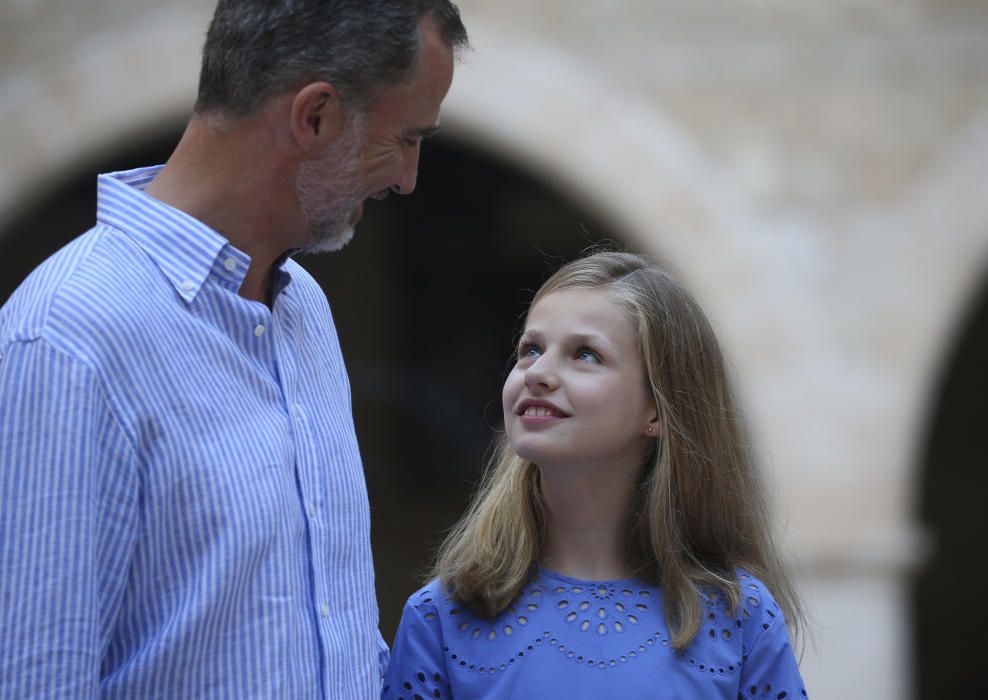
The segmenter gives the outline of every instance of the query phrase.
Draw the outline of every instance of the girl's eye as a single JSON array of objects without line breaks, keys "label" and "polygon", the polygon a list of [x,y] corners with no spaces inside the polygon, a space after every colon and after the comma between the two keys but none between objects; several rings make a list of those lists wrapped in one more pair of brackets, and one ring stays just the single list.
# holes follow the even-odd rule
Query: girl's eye
[{"label": "girl's eye", "polygon": [[601,359],[599,355],[591,349],[585,347],[578,350],[576,358],[580,360],[600,363]]},{"label": "girl's eye", "polygon": [[519,347],[518,354],[518,359],[533,358],[537,357],[542,353],[539,347],[531,343],[525,343]]}]

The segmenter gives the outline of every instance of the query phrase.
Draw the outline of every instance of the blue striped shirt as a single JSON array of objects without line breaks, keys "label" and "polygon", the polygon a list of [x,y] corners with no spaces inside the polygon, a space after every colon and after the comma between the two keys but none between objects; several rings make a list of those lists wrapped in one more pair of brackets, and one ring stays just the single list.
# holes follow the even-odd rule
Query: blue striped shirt
[{"label": "blue striped shirt", "polygon": [[377,698],[386,654],[379,635],[369,534],[370,522],[365,482],[353,426],[349,385],[328,303],[317,283],[289,258],[276,271],[272,309],[237,294],[251,260],[214,230],[142,192],[159,168],[147,168],[99,177],[97,224],[33,271],[0,312],[0,698]]}]

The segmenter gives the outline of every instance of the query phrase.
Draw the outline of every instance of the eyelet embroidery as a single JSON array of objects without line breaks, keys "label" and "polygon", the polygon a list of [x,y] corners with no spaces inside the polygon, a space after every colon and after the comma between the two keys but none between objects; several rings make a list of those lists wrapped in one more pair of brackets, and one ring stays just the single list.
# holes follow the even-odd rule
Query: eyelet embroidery
[{"label": "eyelet embroidery", "polygon": [[555,604],[555,608],[563,613],[563,621],[567,623],[577,623],[577,628],[582,632],[595,632],[602,637],[610,632],[623,633],[627,626],[639,624],[641,615],[649,610],[647,601],[651,596],[651,591],[639,590],[636,598],[635,592],[628,588],[621,588],[606,582],[591,585],[587,587],[576,585],[553,587],[552,592],[563,597]]},{"label": "eyelet embroidery", "polygon": [[[539,583],[534,584],[523,592],[518,603],[508,608],[493,622],[479,621],[457,605],[447,590],[444,595],[449,607],[445,614],[451,618],[463,618],[462,622],[454,623],[454,629],[470,641],[493,641],[502,635],[508,637],[521,634],[537,615],[551,630],[552,624],[575,625],[580,632],[595,636],[626,635],[633,632],[623,653],[604,659],[597,658],[561,643],[548,629],[536,637],[520,636],[517,653],[493,665],[480,664],[447,646],[443,650],[448,659],[462,669],[479,673],[496,673],[505,671],[545,643],[577,664],[602,669],[633,661],[654,647],[661,646],[685,658],[683,654],[672,649],[667,633],[661,630],[647,633],[637,629],[653,608],[652,591],[603,582],[590,585],[557,585],[550,588]],[[715,666],[690,658],[687,662],[702,672],[734,673],[741,665]],[[435,619],[435,613],[427,613],[426,619]],[[422,598],[421,603],[430,603],[432,598]],[[546,598],[559,598],[554,603]]]},{"label": "eyelet embroidery", "polygon": [[[774,689],[771,684],[766,683],[762,685],[752,685],[738,693],[738,700],[742,700],[748,697],[764,697],[771,698],[775,700],[795,700],[795,697],[786,690],[782,690]],[[804,688],[800,688],[799,696],[803,698],[808,698],[807,692]]]},{"label": "eyelet embroidery", "polygon": [[451,689],[445,677],[438,672],[429,673],[419,670],[412,679],[406,679],[402,681],[399,687],[395,688],[393,694],[388,694],[392,690],[390,686],[384,686],[382,690],[383,697],[398,700],[441,700],[452,697]]},{"label": "eyelet embroidery", "polygon": [[[453,641],[453,647],[443,646],[443,653],[455,667],[479,674],[497,674],[509,670],[544,645],[579,665],[602,670],[632,662],[654,648],[664,647],[701,675],[733,675],[739,672],[748,655],[747,640],[738,645],[740,629],[763,604],[761,587],[750,581],[750,576],[741,573],[742,597],[737,616],[728,615],[725,596],[719,593],[706,599],[706,621],[699,633],[718,645],[729,644],[739,656],[734,663],[712,662],[672,648],[667,631],[660,628],[648,634],[639,628],[661,616],[661,603],[655,600],[652,591],[604,582],[585,585],[536,582],[524,591],[515,605],[508,608],[493,622],[480,621],[457,606],[447,591],[444,596],[448,605],[444,614],[453,619],[461,617],[463,621],[453,625],[462,641],[482,645],[502,637],[514,637],[519,642],[515,653],[492,664],[489,659],[483,664],[454,648],[461,646]],[[563,644],[551,631],[556,625],[580,630],[578,638],[622,635],[628,637],[624,653],[608,658],[599,658]],[[760,684],[741,689],[751,697],[771,697],[782,700],[794,697],[786,690],[773,689],[771,684]],[[777,615],[778,606],[773,605],[763,611],[768,619],[760,626],[766,630]],[[534,624],[543,630],[539,635],[524,634]],[[435,621],[437,614],[429,611],[424,617]],[[430,603],[432,599],[424,595],[419,602]]]}]

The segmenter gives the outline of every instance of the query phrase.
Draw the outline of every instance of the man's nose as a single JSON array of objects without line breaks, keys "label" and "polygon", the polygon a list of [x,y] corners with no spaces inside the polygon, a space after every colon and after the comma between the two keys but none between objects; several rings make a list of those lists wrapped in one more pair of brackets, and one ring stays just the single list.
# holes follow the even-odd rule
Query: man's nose
[{"label": "man's nose", "polygon": [[403,164],[403,168],[398,181],[391,188],[395,193],[403,195],[411,194],[414,190],[416,185],[419,156],[420,148],[416,147],[413,152],[409,153],[406,157]]}]

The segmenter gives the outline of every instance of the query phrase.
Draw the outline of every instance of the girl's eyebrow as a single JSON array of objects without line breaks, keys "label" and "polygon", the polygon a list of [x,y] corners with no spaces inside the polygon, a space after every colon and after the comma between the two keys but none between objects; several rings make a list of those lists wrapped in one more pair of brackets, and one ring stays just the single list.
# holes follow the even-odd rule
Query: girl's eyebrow
[{"label": "girl's eyebrow", "polygon": [[610,351],[614,348],[614,344],[605,336],[595,333],[587,332],[581,333],[573,333],[566,336],[566,341],[573,345],[590,345]]},{"label": "girl's eyebrow", "polygon": [[[613,347],[613,343],[604,336],[594,333],[574,333],[566,336],[566,341],[573,344],[588,344],[602,346],[609,349]],[[541,334],[538,329],[526,329],[519,339],[519,344],[527,340],[540,338]]]},{"label": "girl's eyebrow", "polygon": [[516,344],[519,348],[527,343],[533,342],[535,339],[531,333],[525,332],[518,339]]},{"label": "girl's eyebrow", "polygon": [[572,334],[570,338],[575,341],[582,343],[600,344],[609,345],[611,344],[607,338],[598,334],[588,333]]}]

